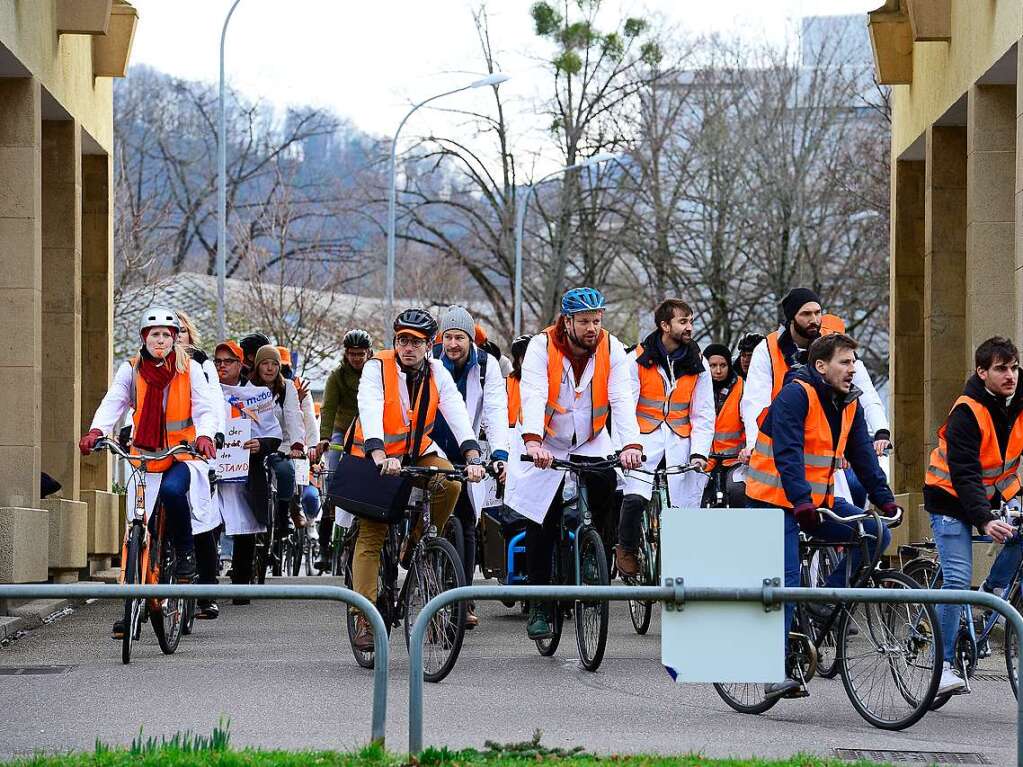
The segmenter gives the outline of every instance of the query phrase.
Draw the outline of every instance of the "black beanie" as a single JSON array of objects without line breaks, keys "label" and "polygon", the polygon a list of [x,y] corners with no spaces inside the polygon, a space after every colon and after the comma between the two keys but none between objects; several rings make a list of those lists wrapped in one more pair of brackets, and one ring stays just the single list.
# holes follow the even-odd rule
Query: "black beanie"
[{"label": "black beanie", "polygon": [[792,288],[781,301],[781,306],[787,323],[791,323],[795,316],[804,305],[808,303],[813,302],[820,304],[820,299],[814,291],[808,288]]},{"label": "black beanie", "polygon": [[708,361],[711,356],[721,356],[730,362],[731,354],[729,348],[722,344],[715,344],[717,343],[709,345],[703,349],[703,355]]}]

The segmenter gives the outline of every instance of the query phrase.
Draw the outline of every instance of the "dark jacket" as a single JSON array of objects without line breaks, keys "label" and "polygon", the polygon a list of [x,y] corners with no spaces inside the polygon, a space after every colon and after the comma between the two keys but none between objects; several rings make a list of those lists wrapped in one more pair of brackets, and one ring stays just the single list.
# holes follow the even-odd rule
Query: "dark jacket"
[{"label": "dark jacket", "polygon": [[[806,478],[804,458],[804,430],[809,408],[809,401],[806,391],[794,381],[803,381],[812,385],[817,392],[831,429],[832,445],[836,447],[841,431],[842,411],[846,405],[858,398],[861,392],[854,387],[848,395],[837,395],[833,388],[812,368],[803,367],[790,371],[786,378],[786,383],[772,403],[761,430],[772,438],[775,463],[781,477],[783,488],[792,508],[812,501],[811,490]],[[880,467],[866,425],[862,409],[858,407],[851,428],[844,453],[857,477],[867,490],[869,498],[878,506],[894,502],[894,496]]]},{"label": "dark jacket", "polygon": [[325,385],[320,424],[320,440],[330,440],[333,433],[345,433],[358,414],[357,394],[362,371],[356,371],[345,360],[330,374]]},{"label": "dark jacket", "polygon": [[738,382],[739,376],[736,368],[731,368],[726,379],[720,382],[714,381],[713,385],[716,413],[719,414],[722,408]]},{"label": "dark jacket", "polygon": [[[958,499],[940,488],[925,485],[923,490],[925,509],[929,512],[953,517],[981,531],[986,524],[996,517],[991,511],[1000,507],[1001,499],[997,493],[989,501],[983,484],[980,459],[981,439],[980,427],[971,409],[964,404],[954,408],[947,418],[946,441],[948,446],[947,459],[952,484],[957,494]],[[1008,403],[1002,398],[990,393],[977,375],[973,375],[966,383],[963,393],[983,404],[991,415],[1003,459],[1012,427],[1023,410],[1023,390],[1019,390]]]},{"label": "dark jacket", "polygon": [[679,355],[670,364],[668,358],[664,355],[660,341],[660,331],[656,330],[642,341],[643,353],[636,359],[639,365],[649,368],[655,365],[660,366],[672,380],[676,379],[685,375],[697,375],[705,370],[699,345],[694,341],[690,341],[685,350],[684,354]]}]

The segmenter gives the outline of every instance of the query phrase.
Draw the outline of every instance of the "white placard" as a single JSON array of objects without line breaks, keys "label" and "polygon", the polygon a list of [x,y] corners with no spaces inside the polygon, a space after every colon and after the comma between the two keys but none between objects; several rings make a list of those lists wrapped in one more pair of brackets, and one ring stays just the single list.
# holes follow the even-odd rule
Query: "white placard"
[{"label": "white placard", "polygon": [[249,464],[250,454],[249,450],[243,447],[244,443],[249,440],[251,431],[251,421],[243,416],[228,419],[226,426],[224,447],[218,450],[216,464],[216,473],[222,480],[243,479],[247,477]]},{"label": "white placard", "polygon": [[[785,676],[784,609],[766,612],[761,602],[686,602],[683,611],[662,611],[662,663],[678,683],[739,682],[759,683],[781,681]],[[761,587],[765,578],[784,578],[784,516],[780,509],[669,509],[663,510],[660,523],[661,584],[668,578],[684,578],[684,586]]]},{"label": "white placard", "polygon": [[309,485],[310,481],[310,461],[306,458],[292,460],[294,466],[296,481],[297,485],[303,487]]}]

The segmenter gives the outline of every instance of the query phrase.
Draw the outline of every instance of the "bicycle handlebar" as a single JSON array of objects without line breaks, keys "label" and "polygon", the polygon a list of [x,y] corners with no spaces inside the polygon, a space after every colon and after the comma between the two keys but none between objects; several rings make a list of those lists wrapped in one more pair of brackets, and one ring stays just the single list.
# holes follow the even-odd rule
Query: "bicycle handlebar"
[{"label": "bicycle handlebar", "polygon": [[449,469],[432,466],[405,466],[401,467],[399,474],[410,477],[439,476],[460,480],[466,479],[466,466],[460,466],[456,465]]},{"label": "bicycle handlebar", "polygon": [[95,444],[92,452],[98,452],[104,449],[130,462],[156,461],[180,454],[186,454],[205,460],[204,456],[188,443],[182,443],[170,447],[162,451],[144,455],[135,455],[124,449],[116,440],[106,437],[101,437]]},{"label": "bicycle handlebar", "polygon": [[830,509],[824,508],[817,508],[818,515],[822,518],[826,517],[834,521],[847,524],[851,522],[857,522],[873,518],[876,516],[888,527],[895,527],[902,523],[903,509],[900,507],[894,516],[888,517],[870,512],[867,512],[846,517],[840,516]]},{"label": "bicycle handlebar", "polygon": [[630,473],[634,472],[646,474],[652,476],[658,475],[665,476],[687,473],[700,470],[698,466],[694,464],[681,464],[673,466],[667,466],[663,468],[659,468],[654,470],[647,470],[642,468],[629,470]]},{"label": "bicycle handlebar", "polygon": [[[579,473],[596,472],[619,467],[619,458],[621,451],[616,451],[615,453],[605,458],[586,463],[577,463],[569,460],[554,458],[551,465],[551,469],[559,469]],[[520,454],[520,461],[533,463],[533,457],[527,454]],[[646,461],[646,456],[642,455],[642,460]]]}]

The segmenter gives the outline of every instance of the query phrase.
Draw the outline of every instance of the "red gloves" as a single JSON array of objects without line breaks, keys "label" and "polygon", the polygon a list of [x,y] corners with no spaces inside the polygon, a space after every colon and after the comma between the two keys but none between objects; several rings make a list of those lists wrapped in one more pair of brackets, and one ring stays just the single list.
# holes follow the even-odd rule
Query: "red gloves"
[{"label": "red gloves", "polygon": [[93,450],[97,442],[103,435],[99,429],[92,429],[79,440],[79,450],[84,455],[89,455]]},{"label": "red gloves", "polygon": [[807,502],[796,506],[793,510],[793,515],[800,529],[807,534],[812,534],[820,524],[820,519],[817,510],[817,506],[811,502]]},{"label": "red gloves", "polygon": [[880,509],[883,517],[895,517],[902,509],[896,502],[892,502],[881,505]]},{"label": "red gloves", "polygon": [[213,442],[208,436],[199,436],[195,442],[195,449],[208,460],[215,459],[217,452]]}]

